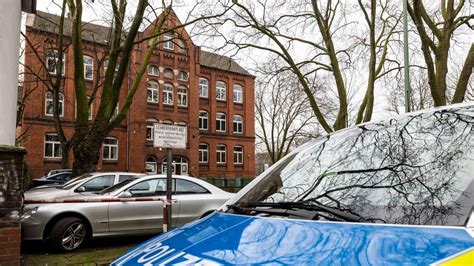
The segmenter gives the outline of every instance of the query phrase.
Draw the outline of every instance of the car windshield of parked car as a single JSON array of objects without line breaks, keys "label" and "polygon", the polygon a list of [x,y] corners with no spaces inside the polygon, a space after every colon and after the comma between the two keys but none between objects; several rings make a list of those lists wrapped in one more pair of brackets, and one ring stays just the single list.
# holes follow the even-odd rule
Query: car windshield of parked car
[{"label": "car windshield of parked car", "polygon": [[[397,224],[464,226],[472,211],[474,199],[474,106],[453,108],[448,110],[436,110],[429,113],[417,113],[385,122],[366,124],[323,137],[306,145],[284,158],[265,173],[263,178],[238,200],[228,208],[228,212],[265,216],[282,216],[300,218],[304,216],[314,220],[357,221]],[[312,212],[318,215],[303,215],[293,212],[299,209]],[[279,212],[273,209],[281,208]]]},{"label": "car windshield of parked car", "polygon": [[81,182],[88,178],[92,176],[94,174],[87,173],[70,180],[71,181],[66,182],[62,187],[57,187],[64,190],[68,190],[74,187]]}]

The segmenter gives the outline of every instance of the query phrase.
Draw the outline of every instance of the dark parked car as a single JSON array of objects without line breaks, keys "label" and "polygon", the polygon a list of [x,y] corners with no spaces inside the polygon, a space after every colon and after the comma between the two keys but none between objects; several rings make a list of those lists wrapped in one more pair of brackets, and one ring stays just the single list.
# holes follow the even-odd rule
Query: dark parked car
[{"label": "dark parked car", "polygon": [[62,172],[58,173],[42,177],[37,179],[33,179],[31,183],[31,187],[34,187],[46,185],[60,185],[65,183],[71,179],[72,177],[72,172]]},{"label": "dark parked car", "polygon": [[112,265],[288,265],[474,265],[474,103],[412,113],[380,122],[367,123],[333,133],[307,143],[290,153],[259,176],[216,212],[200,220],[155,237],[118,258]]}]

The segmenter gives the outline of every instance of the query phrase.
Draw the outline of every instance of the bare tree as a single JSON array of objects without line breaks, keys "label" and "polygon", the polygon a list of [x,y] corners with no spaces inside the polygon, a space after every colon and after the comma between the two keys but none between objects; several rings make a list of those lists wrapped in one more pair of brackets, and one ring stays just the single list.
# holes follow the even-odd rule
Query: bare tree
[{"label": "bare tree", "polygon": [[257,131],[256,135],[258,140],[265,150],[272,164],[286,155],[295,145],[298,140],[313,138],[319,135],[317,129],[317,121],[314,117],[311,107],[301,88],[301,84],[290,71],[286,71],[282,72],[278,71],[281,63],[277,60],[264,65],[259,69],[260,77],[257,78],[255,104]]},{"label": "bare tree", "polygon": [[[290,1],[218,1],[220,8],[230,7],[232,11],[227,16],[212,20],[207,20],[202,32],[211,36],[219,35],[224,42],[223,47],[234,47],[236,52],[245,48],[256,49],[280,57],[284,63],[281,69],[287,69],[293,72],[307,98],[315,116],[324,130],[330,132],[347,127],[349,123],[349,92],[357,89],[348,87],[352,75],[365,76],[366,92],[359,109],[359,114],[355,122],[370,121],[373,111],[375,82],[392,67],[389,57],[389,49],[393,33],[399,23],[400,13],[390,5],[388,1],[371,1],[368,5],[361,1],[356,5],[339,1],[316,1],[306,2],[298,0]],[[321,103],[315,96],[308,82],[316,77],[329,81],[328,86],[332,88],[337,109],[335,114],[331,113],[325,115],[321,109]],[[368,51],[370,60],[359,60],[358,63],[364,65],[364,71],[353,72],[355,57]],[[357,13],[364,17],[367,25],[367,30],[360,30],[362,25],[360,21],[349,20],[348,12]],[[234,31],[226,31],[226,27],[232,27]],[[355,32],[360,34],[350,38]]]},{"label": "bare tree", "polygon": [[[471,35],[473,27],[471,24],[474,19],[474,15],[472,12],[472,3],[468,4],[463,0],[458,1],[450,0],[443,0],[435,4],[431,1],[425,4],[422,0],[413,0],[408,6],[408,10],[415,26],[421,42],[421,48],[427,69],[428,81],[432,98],[435,106],[441,106],[449,103],[448,97],[449,87],[448,81],[449,63],[449,54],[452,49],[454,43],[453,38],[456,32],[460,30],[463,26],[467,26]],[[463,102],[474,66],[474,44],[471,43],[461,71],[459,74],[457,82],[453,85],[454,95],[452,99],[452,103]]]}]

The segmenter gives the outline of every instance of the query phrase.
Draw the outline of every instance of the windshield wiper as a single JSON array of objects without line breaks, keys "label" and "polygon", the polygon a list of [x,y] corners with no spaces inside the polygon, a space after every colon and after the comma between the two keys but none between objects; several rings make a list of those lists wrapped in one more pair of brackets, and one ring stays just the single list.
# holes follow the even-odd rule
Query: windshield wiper
[{"label": "windshield wiper", "polygon": [[[367,220],[357,215],[339,210],[335,208],[325,206],[312,201],[297,201],[295,202],[259,202],[241,203],[238,205],[227,205],[228,208],[242,214],[252,215],[253,214],[264,213],[268,214],[289,216],[291,215],[313,220],[315,220],[321,217],[331,220],[337,220],[335,219],[323,214],[324,213],[329,214],[345,221],[354,222],[362,222]],[[261,208],[263,207],[269,207],[267,208]]]}]

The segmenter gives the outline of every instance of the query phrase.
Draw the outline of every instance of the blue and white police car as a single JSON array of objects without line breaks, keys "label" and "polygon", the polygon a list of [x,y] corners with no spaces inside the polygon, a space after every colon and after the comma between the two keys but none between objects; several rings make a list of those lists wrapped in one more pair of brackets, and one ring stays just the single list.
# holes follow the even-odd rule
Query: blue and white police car
[{"label": "blue and white police car", "polygon": [[112,265],[225,265],[229,264],[312,265],[474,265],[474,104],[464,104],[410,114],[381,122],[366,123],[325,136],[299,147],[263,173],[216,212],[202,219],[160,235],[138,246],[115,260]]}]

